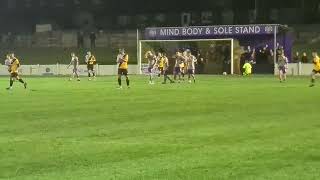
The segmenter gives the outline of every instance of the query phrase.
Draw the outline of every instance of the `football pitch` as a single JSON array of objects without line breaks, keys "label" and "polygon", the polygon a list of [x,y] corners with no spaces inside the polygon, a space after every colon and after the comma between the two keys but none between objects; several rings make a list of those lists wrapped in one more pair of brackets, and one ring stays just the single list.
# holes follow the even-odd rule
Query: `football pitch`
[{"label": "football pitch", "polygon": [[156,85],[148,85],[146,76],[131,76],[131,89],[118,90],[116,77],[100,77],[95,81],[89,81],[83,77],[81,82],[73,81],[69,82],[66,77],[54,78],[26,78],[30,87],[25,91],[20,83],[15,82],[13,91],[5,91],[8,84],[8,77],[0,77],[0,179],[7,180],[119,180],[217,180],[221,179],[262,180],[266,179],[293,180],[302,180],[320,179],[320,78],[316,87],[309,88],[309,77],[289,78],[288,82],[280,84],[274,76],[255,76],[246,78],[233,76],[198,76],[197,84],[180,83],[161,85],[159,79]]}]

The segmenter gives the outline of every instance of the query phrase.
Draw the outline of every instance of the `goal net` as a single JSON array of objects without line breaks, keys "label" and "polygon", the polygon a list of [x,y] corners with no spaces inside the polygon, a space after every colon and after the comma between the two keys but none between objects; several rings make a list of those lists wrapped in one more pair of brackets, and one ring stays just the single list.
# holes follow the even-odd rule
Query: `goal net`
[{"label": "goal net", "polygon": [[146,74],[148,66],[148,61],[145,57],[146,52],[150,51],[155,54],[162,53],[168,57],[170,66],[169,70],[172,74],[175,62],[174,56],[178,50],[179,51],[182,52],[189,49],[198,61],[196,65],[196,74],[234,74],[233,48],[234,39],[193,39],[191,40],[143,40],[139,41],[139,49],[138,56],[140,68],[142,74]]}]

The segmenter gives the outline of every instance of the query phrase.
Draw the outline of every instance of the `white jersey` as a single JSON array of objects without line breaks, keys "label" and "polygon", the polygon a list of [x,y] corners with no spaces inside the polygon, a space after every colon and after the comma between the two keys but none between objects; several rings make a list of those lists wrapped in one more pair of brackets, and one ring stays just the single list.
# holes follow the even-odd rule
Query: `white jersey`
[{"label": "white jersey", "polygon": [[186,61],[188,69],[193,70],[195,69],[195,64],[197,61],[196,57],[192,55],[188,57],[186,57]]},{"label": "white jersey", "polygon": [[74,56],[76,57],[72,57],[70,64],[71,65],[72,65],[74,69],[78,69],[79,65],[79,61],[78,57]]},{"label": "white jersey", "polygon": [[156,56],[152,56],[154,55],[150,56],[147,57],[148,61],[148,67],[150,68],[154,67],[154,66],[156,63]]},{"label": "white jersey", "polygon": [[6,65],[8,69],[8,71],[11,65],[11,60],[10,59],[6,59],[5,62],[5,67]]},{"label": "white jersey", "polygon": [[175,67],[180,67],[183,62],[184,64],[185,59],[181,56],[178,56],[177,58],[176,56]]},{"label": "white jersey", "polygon": [[91,56],[87,55],[85,57],[85,63],[88,64],[90,57]]},{"label": "white jersey", "polygon": [[116,60],[118,64],[122,63],[124,56],[123,54],[119,54],[118,53],[117,58]]},{"label": "white jersey", "polygon": [[278,67],[286,67],[288,63],[288,58],[284,56],[280,56],[278,59]]},{"label": "white jersey", "polygon": [[169,66],[169,61],[167,57],[164,57],[164,61],[163,66],[164,64],[164,69],[165,71],[168,70]]}]

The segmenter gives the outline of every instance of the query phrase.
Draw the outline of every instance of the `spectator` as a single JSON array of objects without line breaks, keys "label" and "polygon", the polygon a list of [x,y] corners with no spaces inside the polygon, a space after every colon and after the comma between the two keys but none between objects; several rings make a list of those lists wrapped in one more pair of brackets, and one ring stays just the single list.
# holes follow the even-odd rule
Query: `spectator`
[{"label": "spectator", "polygon": [[261,51],[261,58],[260,56],[261,60],[260,64],[268,64],[269,63],[268,60],[268,52],[267,47],[263,47]]},{"label": "spectator", "polygon": [[300,55],[299,52],[296,52],[293,58],[293,63],[299,63],[300,59]]},{"label": "spectator", "polygon": [[229,46],[224,46],[223,49],[223,54],[224,58],[223,63],[223,68],[222,70],[228,74],[232,73],[231,72],[231,60],[230,53],[231,55],[230,48]]},{"label": "spectator", "polygon": [[95,32],[91,32],[90,34],[90,38],[91,46],[92,49],[96,47],[96,36]]},{"label": "spectator", "polygon": [[262,57],[262,50],[261,49],[257,49],[256,54],[256,64],[262,64],[262,59],[261,61]]},{"label": "spectator", "polygon": [[204,72],[205,61],[203,56],[200,50],[198,50],[197,55],[197,61],[198,59],[197,65],[198,69],[197,67],[198,73],[199,74],[203,74]]},{"label": "spectator", "polygon": [[269,46],[267,43],[264,48],[265,56],[266,56],[266,60],[267,60],[269,64],[274,64],[273,53],[273,52],[270,48],[269,50]]},{"label": "spectator", "polygon": [[308,63],[309,62],[308,57],[306,53],[307,52],[303,52],[303,54],[301,58],[301,63]]},{"label": "spectator", "polygon": [[77,42],[78,48],[83,48],[84,46],[84,36],[83,32],[79,31],[77,34]]}]

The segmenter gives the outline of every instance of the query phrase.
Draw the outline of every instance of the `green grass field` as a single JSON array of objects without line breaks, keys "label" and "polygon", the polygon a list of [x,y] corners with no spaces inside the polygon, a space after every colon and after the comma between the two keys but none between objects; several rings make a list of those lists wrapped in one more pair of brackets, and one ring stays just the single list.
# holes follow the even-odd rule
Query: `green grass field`
[{"label": "green grass field", "polygon": [[286,84],[280,84],[274,76],[261,76],[249,78],[213,76],[200,76],[196,85],[183,83],[151,86],[147,84],[147,77],[131,76],[132,89],[116,90],[116,77],[101,77],[95,82],[84,79],[80,82],[70,82],[65,78],[27,78],[29,89],[25,90],[17,82],[12,93],[4,90],[8,83],[6,78],[0,77],[0,180],[105,180],[109,179],[130,180],[218,180],[222,179],[257,180],[267,179],[292,180],[315,180],[320,178],[320,118],[319,114],[320,84],[314,88],[308,88],[309,79],[304,77],[300,78],[290,78]]}]

